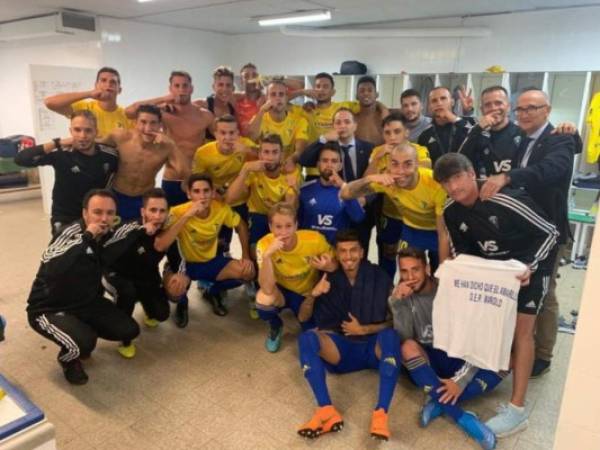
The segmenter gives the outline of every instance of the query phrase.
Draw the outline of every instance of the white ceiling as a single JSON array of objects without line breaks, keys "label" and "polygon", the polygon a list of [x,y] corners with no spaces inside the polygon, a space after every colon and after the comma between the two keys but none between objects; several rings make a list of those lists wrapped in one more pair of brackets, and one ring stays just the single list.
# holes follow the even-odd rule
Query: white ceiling
[{"label": "white ceiling", "polygon": [[588,5],[600,5],[600,0],[454,0],[450,1],[428,0],[356,0],[155,0],[145,3],[140,3],[135,0],[0,0],[0,22],[26,17],[51,13],[61,9],[72,9],[103,16],[231,34],[272,31],[268,28],[259,27],[253,17],[294,12],[295,11],[327,8],[333,10],[333,20],[325,23],[329,26],[338,26],[441,17],[454,17],[551,8],[574,7]]}]

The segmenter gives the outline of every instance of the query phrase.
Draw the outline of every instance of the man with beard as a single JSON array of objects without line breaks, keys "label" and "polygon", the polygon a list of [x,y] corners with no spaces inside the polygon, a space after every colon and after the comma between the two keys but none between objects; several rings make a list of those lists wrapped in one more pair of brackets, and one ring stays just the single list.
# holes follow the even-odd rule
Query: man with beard
[{"label": "man with beard", "polygon": [[160,132],[161,128],[161,113],[158,107],[151,105],[142,105],[137,108],[135,128],[130,130],[115,130],[102,141],[106,144],[116,146],[119,154],[119,166],[113,182],[112,187],[117,197],[118,214],[122,221],[126,221],[139,218],[140,211],[142,206],[142,195],[154,186],[156,175],[163,165],[177,150],[174,142],[166,135]]},{"label": "man with beard", "polygon": [[297,230],[297,210],[288,203],[278,203],[269,210],[268,217],[270,233],[263,237],[256,245],[257,264],[259,269],[258,278],[260,288],[256,295],[256,303],[260,318],[269,323],[270,330],[264,345],[268,352],[276,352],[280,349],[283,330],[283,323],[280,314],[283,309],[290,308],[298,319],[303,330],[314,328],[314,322],[310,316],[300,316],[300,309],[305,298],[311,295],[312,290],[318,281],[321,271],[331,272],[337,268],[337,263],[333,256],[333,250],[322,235],[314,230]]},{"label": "man with beard", "polygon": [[113,341],[132,341],[139,333],[139,327],[135,321],[103,296],[102,277],[102,261],[103,247],[112,234],[111,230],[116,218],[116,197],[110,190],[96,189],[88,192],[83,201],[82,219],[64,228],[51,242],[42,255],[40,267],[29,294],[27,312],[30,326],[45,338],[54,342],[61,348],[57,358],[69,383],[79,385],[87,383],[88,377],[80,361],[90,356],[96,345],[98,337]]},{"label": "man with beard", "polygon": [[397,333],[389,326],[387,301],[393,285],[385,271],[365,259],[358,235],[354,230],[339,231],[336,236],[336,256],[339,266],[336,271],[324,274],[300,308],[300,321],[314,314],[316,329],[305,331],[298,338],[300,362],[303,373],[311,388],[318,404],[318,408],[311,420],[297,429],[302,437],[314,438],[331,431],[340,431],[343,426],[342,416],[334,407],[327,388],[325,371],[341,374],[367,369],[374,369],[379,371],[379,396],[372,415],[370,431],[372,437],[387,441],[391,435],[388,426],[388,413],[399,373],[401,361],[400,352],[400,343]]},{"label": "man with beard", "polygon": [[270,134],[275,134],[280,136],[283,145],[284,171],[289,172],[294,171],[295,165],[299,159],[307,144],[308,136],[308,124],[305,118],[293,114],[288,112],[287,85],[282,81],[277,80],[271,82],[267,88],[267,100],[250,122],[248,128],[250,138],[257,141],[263,136]]},{"label": "man with beard", "polygon": [[103,67],[97,73],[94,89],[90,91],[63,93],[48,97],[44,101],[46,107],[53,111],[70,118],[75,111],[89,110],[96,118],[97,122],[98,136],[103,137],[109,134],[116,128],[128,129],[134,125],[128,118],[124,109],[117,104],[117,97],[122,91],[119,72],[112,67]]},{"label": "man with beard", "polygon": [[402,144],[391,151],[387,171],[382,174],[373,174],[345,185],[341,191],[341,199],[355,198],[375,193],[383,193],[394,207],[393,216],[384,218],[380,239],[383,244],[383,258],[380,262],[393,280],[396,269],[396,255],[400,244],[413,246],[427,251],[433,269],[448,256],[449,250],[447,236],[442,217],[446,194],[442,187],[433,179],[433,173],[431,169],[419,167],[416,150],[411,144]]},{"label": "man with beard", "polygon": [[374,78],[370,76],[363,76],[357,82],[356,95],[360,108],[356,114],[357,128],[355,134],[358,139],[371,143],[376,146],[381,145],[384,141],[382,133],[382,121],[389,113],[387,108],[377,101],[379,94],[376,89],[376,82]]},{"label": "man with beard", "polygon": [[409,133],[408,139],[412,142],[417,142],[420,135],[424,130],[430,126],[431,122],[431,118],[423,115],[422,109],[423,111],[421,96],[415,89],[408,89],[403,91],[400,97],[401,106],[400,111],[404,119],[404,123]]},{"label": "man with beard", "polygon": [[395,288],[389,300],[394,319],[394,326],[401,338],[403,362],[412,381],[428,393],[428,399],[420,413],[420,425],[425,428],[432,421],[443,414],[451,417],[463,431],[473,438],[485,449],[494,448],[497,439],[490,429],[478,420],[474,414],[466,412],[457,404],[491,391],[502,381],[504,375],[475,367],[461,359],[449,357],[446,352],[433,348],[433,303],[438,287],[436,279],[431,276],[424,251],[408,247],[399,251],[398,262],[400,274],[400,282]]},{"label": "man with beard", "polygon": [[434,164],[437,159],[444,154],[458,151],[470,130],[474,124],[474,120],[470,117],[458,117],[452,112],[454,104],[453,98],[448,88],[444,87],[436,87],[430,91],[429,96],[428,108],[432,116],[432,121],[429,127],[422,132],[418,139],[418,144],[422,145],[428,148],[432,164]]},{"label": "man with beard", "polygon": [[349,228],[351,223],[359,223],[363,221],[365,216],[364,210],[357,199],[340,201],[339,194],[343,181],[339,175],[341,168],[341,151],[337,142],[328,142],[321,148],[317,165],[320,177],[305,183],[300,189],[298,218],[299,228],[304,229],[311,229],[321,232],[330,244],[334,245],[337,231]]},{"label": "man with beard", "polygon": [[240,135],[247,137],[251,134],[248,128],[251,120],[259,111],[266,99],[263,93],[257,68],[253,63],[247,63],[240,69],[240,78],[242,85],[243,93],[234,93],[235,103],[234,107],[235,111],[235,116],[240,128]]},{"label": "man with beard", "polygon": [[225,196],[225,202],[231,205],[248,195],[249,226],[251,247],[254,248],[259,240],[269,232],[267,214],[271,207],[280,202],[285,202],[291,205],[296,205],[301,178],[300,170],[296,169],[292,173],[284,174],[282,170],[283,149],[282,142],[279,136],[274,134],[270,134],[263,137],[260,143],[258,154],[258,160],[246,162],[243,166],[239,174],[231,184]]},{"label": "man with beard", "polygon": [[[156,237],[165,223],[168,215],[168,206],[165,192],[159,188],[154,188],[144,194],[141,212],[141,221],[129,222],[124,224],[115,231],[114,235],[106,244],[103,260],[108,266],[105,277],[107,289],[113,296],[119,309],[132,316],[137,300],[141,303],[145,313],[144,324],[151,329],[169,318],[169,300],[178,301],[186,293],[190,280],[185,274],[185,266],[176,244],[172,244],[166,253],[157,250],[155,244]],[[134,358],[136,349],[132,342],[125,342],[117,349],[124,358]],[[167,263],[161,276],[158,265],[167,255]],[[178,326],[186,325],[177,320]]]},{"label": "man with beard", "polygon": [[162,120],[166,133],[175,143],[176,149],[168,158],[163,176],[162,186],[167,194],[167,198],[170,206],[175,206],[187,201],[187,196],[182,187],[183,183],[191,173],[192,161],[197,148],[204,143],[208,130],[212,125],[214,117],[210,112],[194,106],[191,102],[193,88],[191,76],[187,72],[181,71],[173,71],[169,78],[169,95],[147,100],[139,101],[127,107],[126,112],[129,117],[135,117],[138,109],[141,105],[148,104],[158,106],[162,112]]},{"label": "man with beard", "polygon": [[[156,251],[166,252],[176,239],[186,263],[186,274],[193,280],[202,280],[212,284],[203,295],[211,303],[214,315],[225,316],[228,312],[221,295],[224,291],[240,286],[243,282],[253,280],[255,276],[254,266],[250,258],[247,226],[236,212],[223,202],[215,198],[215,193],[211,178],[204,174],[192,174],[186,183],[190,202],[171,208],[166,228],[155,240]],[[239,237],[243,257],[238,260],[225,255],[218,249],[218,237],[223,226],[235,229]],[[187,308],[187,303],[183,307]]]},{"label": "man with beard", "polygon": [[46,165],[51,165],[55,172],[55,179],[52,196],[52,208],[50,221],[53,235],[57,233],[63,226],[81,218],[81,203],[86,193],[92,189],[106,187],[117,169],[118,161],[117,153],[113,148],[95,143],[97,132],[96,117],[89,111],[84,110],[73,112],[69,130],[72,137],[66,138],[55,138],[51,142],[21,150],[15,157],[15,163],[25,167],[34,167]]}]

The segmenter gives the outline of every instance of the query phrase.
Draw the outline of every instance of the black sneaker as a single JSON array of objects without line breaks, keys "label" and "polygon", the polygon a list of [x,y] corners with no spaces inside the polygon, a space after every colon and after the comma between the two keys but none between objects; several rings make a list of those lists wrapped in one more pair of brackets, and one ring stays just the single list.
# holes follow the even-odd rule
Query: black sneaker
[{"label": "black sneaker", "polygon": [[176,326],[180,328],[184,328],[188,325],[189,319],[188,310],[188,306],[186,302],[178,302],[176,305],[176,309],[174,319]]},{"label": "black sneaker", "polygon": [[550,370],[550,365],[551,365],[550,361],[543,360],[538,358],[536,358],[534,362],[534,363],[530,377],[531,378],[536,378],[540,377],[546,373]]},{"label": "black sneaker", "polygon": [[77,385],[85,385],[88,381],[88,376],[84,370],[80,360],[76,359],[66,363],[60,362],[63,369],[64,375],[66,379],[70,384]]},{"label": "black sneaker", "polygon": [[228,310],[224,303],[222,298],[220,294],[216,294],[214,295],[206,293],[205,297],[210,304],[211,304],[212,308],[214,314],[220,316],[225,316],[228,314]]}]

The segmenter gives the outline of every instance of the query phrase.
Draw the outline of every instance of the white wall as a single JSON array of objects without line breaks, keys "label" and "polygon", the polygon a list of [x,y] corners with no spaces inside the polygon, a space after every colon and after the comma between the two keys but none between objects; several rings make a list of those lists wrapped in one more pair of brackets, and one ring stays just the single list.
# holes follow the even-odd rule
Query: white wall
[{"label": "white wall", "polygon": [[[355,59],[366,63],[371,73],[394,74],[404,71],[415,73],[442,72],[481,72],[491,65],[501,65],[508,71],[547,71],[600,70],[600,53],[597,46],[600,41],[600,28],[598,22],[600,6],[569,10],[525,13],[464,19],[463,26],[485,26],[491,28],[492,36],[487,38],[359,38],[300,38],[283,36],[279,32],[233,36],[232,60],[239,64],[248,60],[255,62],[263,73],[280,74],[312,74],[322,71],[338,71],[342,61]],[[461,26],[459,18],[425,22],[403,23],[397,26],[407,27],[424,26]]]},{"label": "white wall", "polygon": [[34,134],[34,127],[29,70],[29,64],[40,64],[90,68],[96,69],[104,65],[116,67],[122,75],[123,92],[119,99],[119,104],[126,105],[136,100],[165,94],[168,86],[168,77],[172,69],[180,69],[190,71],[196,87],[195,96],[205,96],[211,92],[212,71],[217,65],[230,63],[230,37],[219,34],[103,18],[99,22],[101,31],[121,34],[121,41],[117,43],[99,41],[78,42],[76,37],[63,37],[24,41],[0,45],[0,124],[0,136],[15,134]]}]

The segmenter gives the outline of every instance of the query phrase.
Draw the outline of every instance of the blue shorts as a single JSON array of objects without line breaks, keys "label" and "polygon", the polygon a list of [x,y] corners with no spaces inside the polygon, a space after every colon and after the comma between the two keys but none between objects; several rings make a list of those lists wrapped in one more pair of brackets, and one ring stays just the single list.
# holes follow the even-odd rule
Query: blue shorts
[{"label": "blue shorts", "polygon": [[350,338],[337,333],[326,333],[333,341],[337,348],[340,355],[340,360],[338,364],[334,365],[324,361],[324,365],[329,372],[340,374],[354,372],[366,369],[377,369],[379,366],[379,361],[375,353],[375,349],[377,342],[377,334],[370,335],[363,339]]},{"label": "blue shorts", "polygon": [[382,214],[378,230],[378,239],[380,243],[387,244],[395,244],[400,241],[402,236],[402,232],[404,225],[402,221],[383,215]]},{"label": "blue shorts", "polygon": [[202,280],[212,282],[216,281],[218,275],[232,259],[221,254],[217,254],[214,258],[206,262],[186,262],[186,274],[193,280]]},{"label": "blue shorts", "polygon": [[[231,242],[233,234],[233,230],[226,226],[222,226],[219,233],[218,237],[219,243],[219,252],[229,252],[229,246]],[[241,219],[247,223],[248,221],[248,210],[246,204],[240,204],[231,208],[240,215]]]},{"label": "blue shorts", "polygon": [[122,223],[123,222],[141,218],[141,210],[143,202],[142,200],[142,196],[136,196],[134,197],[123,194],[113,189],[113,191],[117,198],[117,214],[120,218]]},{"label": "blue shorts", "polygon": [[248,221],[249,223],[249,241],[251,245],[255,245],[259,240],[270,232],[268,221],[268,216],[263,214],[255,213],[250,212]]},{"label": "blue shorts", "polygon": [[430,346],[423,346],[429,360],[430,365],[439,378],[452,378],[458,370],[462,368],[465,363],[463,359],[449,357],[445,351],[434,348]]},{"label": "blue shorts", "polygon": [[409,246],[423,250],[438,251],[438,236],[436,230],[423,230],[414,228],[404,223],[401,234],[402,246]]},{"label": "blue shorts", "polygon": [[187,194],[183,191],[181,186],[183,181],[179,180],[168,180],[162,179],[162,188],[166,194],[169,207],[176,206],[185,203],[189,201]]}]

